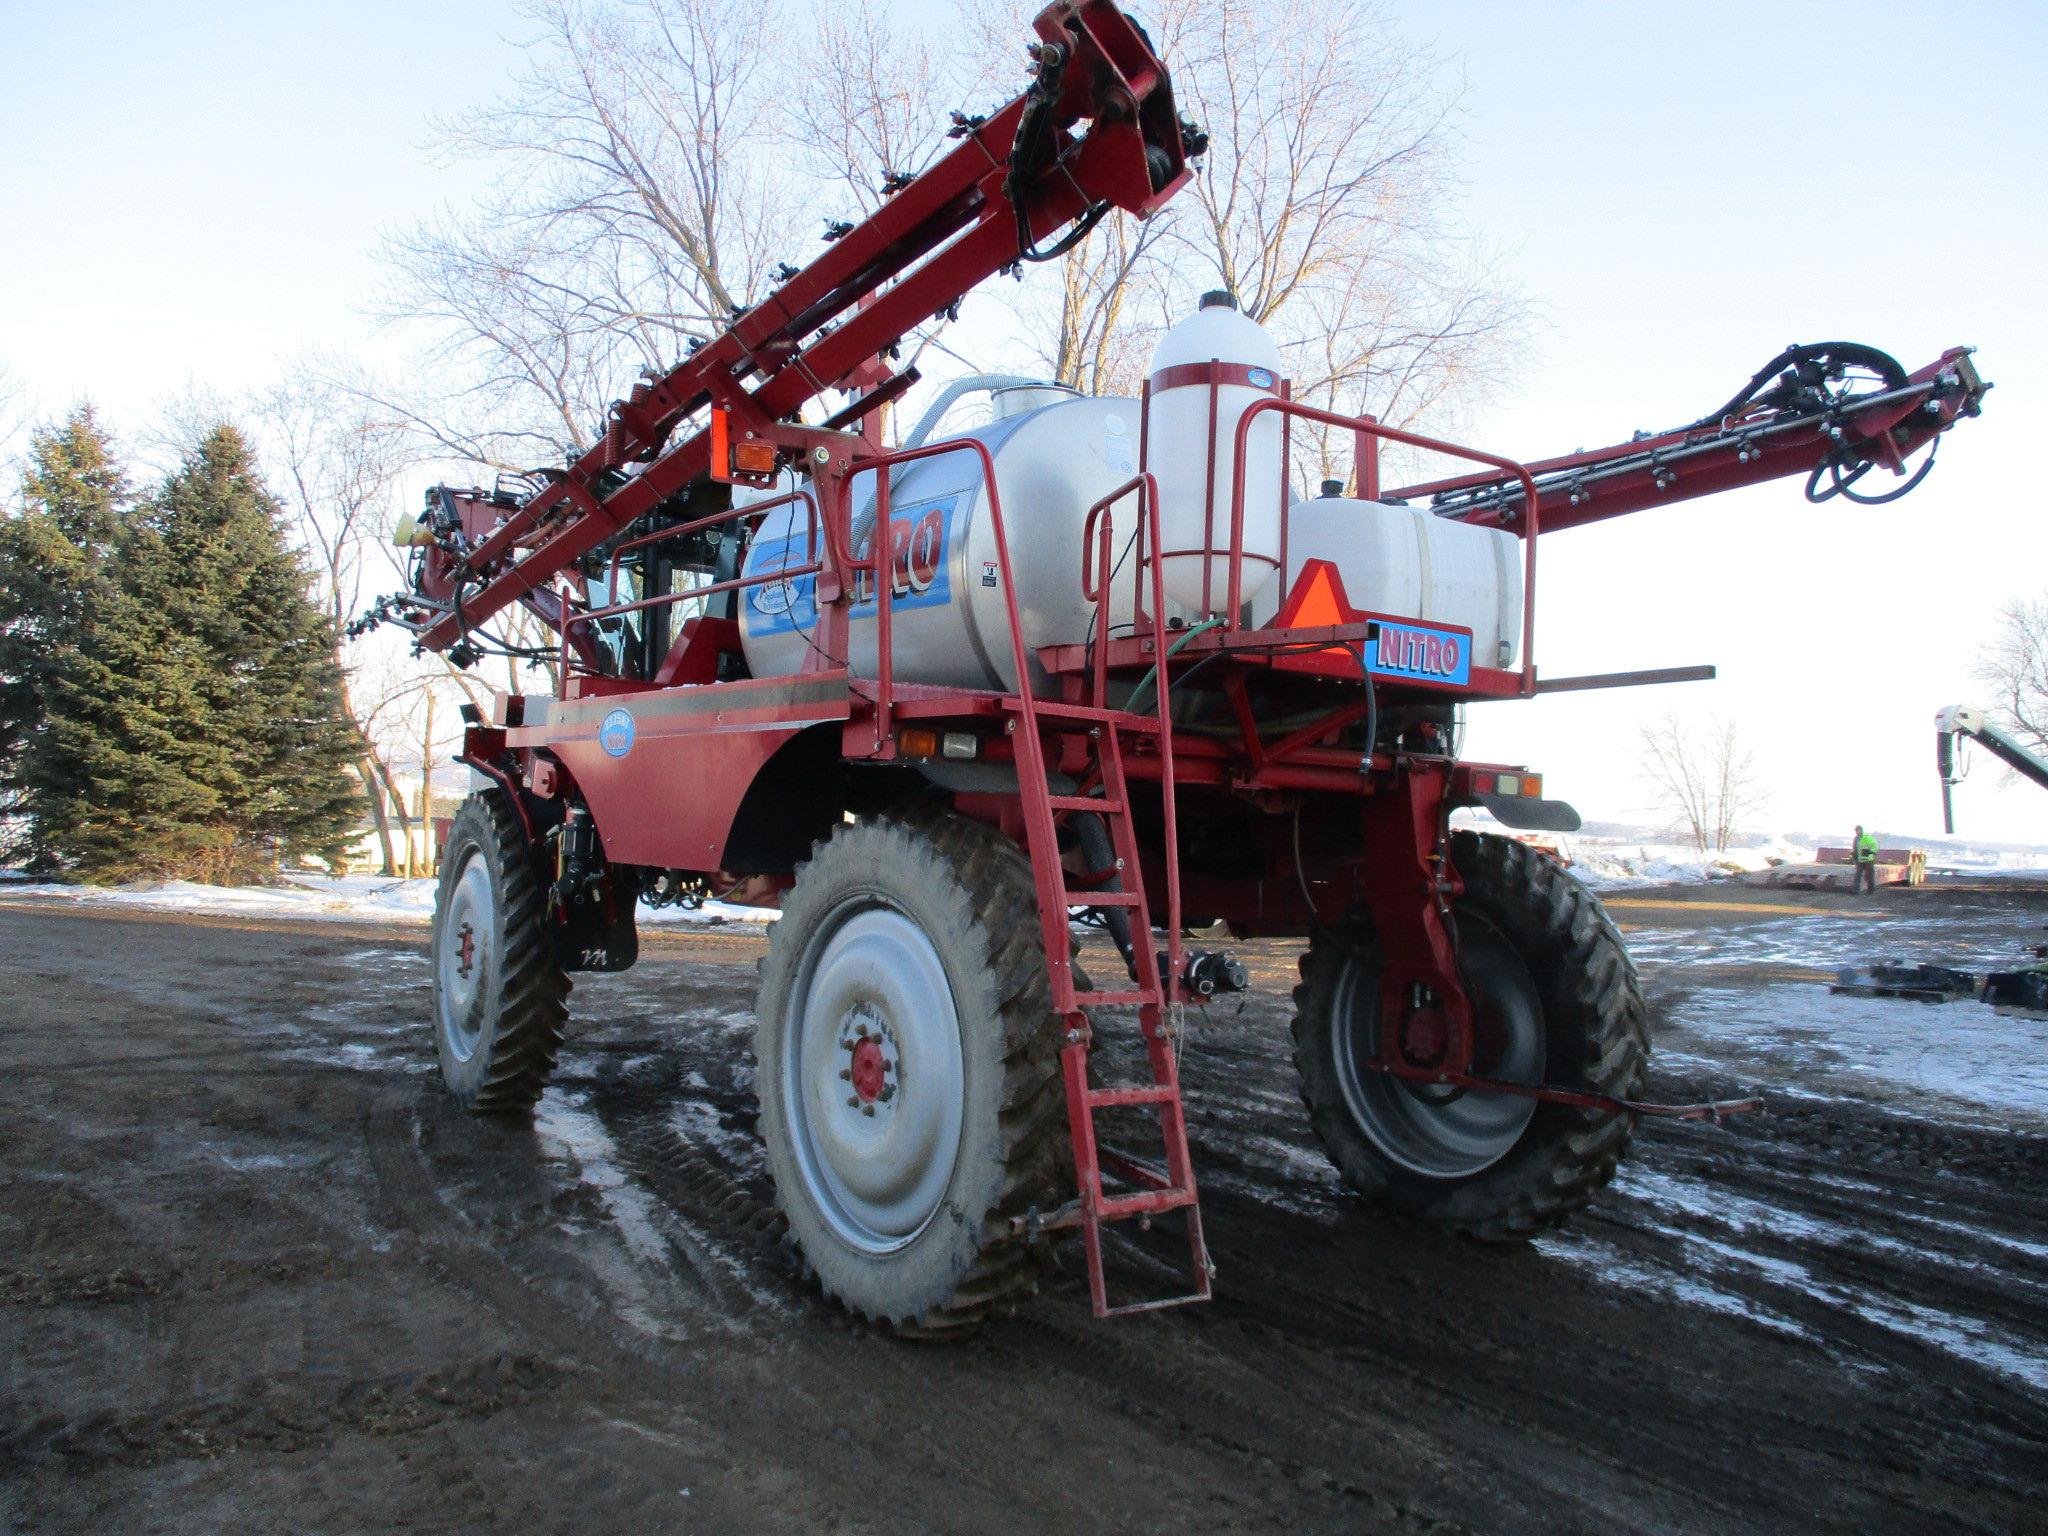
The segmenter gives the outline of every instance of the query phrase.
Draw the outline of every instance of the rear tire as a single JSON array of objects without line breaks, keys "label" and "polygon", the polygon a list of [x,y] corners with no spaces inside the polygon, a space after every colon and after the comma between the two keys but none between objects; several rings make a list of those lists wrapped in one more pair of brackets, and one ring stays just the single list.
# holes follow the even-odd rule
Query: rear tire
[{"label": "rear tire", "polygon": [[857,1314],[927,1337],[964,1331],[1034,1287],[1040,1269],[1011,1220],[1059,1197],[1067,1131],[1054,1016],[1031,866],[1011,839],[951,812],[918,811],[842,825],[801,869],[769,938],[757,1005],[756,1094],[776,1197],[805,1260],[826,1293]]},{"label": "rear tire", "polygon": [[443,854],[432,940],[435,1033],[442,1078],[452,1096],[465,1108],[480,1113],[529,1112],[552,1076],[566,1025],[570,979],[558,963],[545,924],[545,903],[519,818],[500,791],[472,793],[454,817]]},{"label": "rear tire", "polygon": [[[1315,939],[1301,962],[1293,1030],[1302,1096],[1317,1134],[1348,1185],[1371,1202],[1405,1216],[1492,1242],[1525,1239],[1564,1222],[1611,1179],[1629,1144],[1635,1118],[1497,1095],[1460,1094],[1371,1072],[1359,1064],[1377,1049],[1379,948],[1363,912]],[[1557,863],[1510,839],[1461,831],[1452,835],[1452,858],[1466,888],[1456,910],[1468,986],[1494,1043],[1474,1068],[1481,1074],[1634,1098],[1641,1090],[1649,1052],[1647,1016],[1634,967],[1597,898]]]}]

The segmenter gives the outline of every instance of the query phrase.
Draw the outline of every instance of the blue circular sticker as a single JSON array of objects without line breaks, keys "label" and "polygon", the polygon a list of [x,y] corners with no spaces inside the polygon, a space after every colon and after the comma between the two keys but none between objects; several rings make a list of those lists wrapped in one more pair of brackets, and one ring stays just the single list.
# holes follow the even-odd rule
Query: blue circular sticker
[{"label": "blue circular sticker", "polygon": [[1248,382],[1253,386],[1259,388],[1271,388],[1276,381],[1273,374],[1263,369],[1253,368],[1248,371],[1247,376]]},{"label": "blue circular sticker", "polygon": [[604,717],[599,730],[599,742],[605,752],[615,758],[622,758],[632,749],[635,735],[635,721],[630,711],[622,707],[613,710]]}]

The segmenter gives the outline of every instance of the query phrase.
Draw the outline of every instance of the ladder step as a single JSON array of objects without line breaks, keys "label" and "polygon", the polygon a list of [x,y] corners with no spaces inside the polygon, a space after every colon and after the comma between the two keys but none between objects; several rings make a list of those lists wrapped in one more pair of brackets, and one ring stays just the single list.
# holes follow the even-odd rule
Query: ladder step
[{"label": "ladder step", "polygon": [[1160,1086],[1134,1086],[1092,1089],[1088,1092],[1087,1101],[1092,1108],[1169,1103],[1179,1098],[1177,1089]]},{"label": "ladder step", "polygon": [[1088,811],[1108,815],[1121,815],[1125,809],[1123,801],[1097,797],[1049,795],[1046,802],[1056,811]]},{"label": "ladder step", "polygon": [[1162,1000],[1157,991],[1139,990],[1091,992],[1077,991],[1072,995],[1077,1006],[1093,1006],[1158,1005]]},{"label": "ladder step", "polygon": [[1205,1274],[1198,1277],[1198,1288],[1190,1293],[1109,1307],[1101,1314],[1105,1319],[1157,1311],[1210,1300],[1211,1294],[1208,1278]]},{"label": "ladder step", "polygon": [[1135,908],[1142,902],[1142,893],[1134,891],[1079,891],[1063,888],[1063,895],[1066,905],[1072,907],[1107,907]]},{"label": "ladder step", "polygon": [[1125,1220],[1193,1205],[1197,1196],[1191,1188],[1178,1187],[1103,1198],[1097,1209],[1098,1220],[1105,1222]]}]

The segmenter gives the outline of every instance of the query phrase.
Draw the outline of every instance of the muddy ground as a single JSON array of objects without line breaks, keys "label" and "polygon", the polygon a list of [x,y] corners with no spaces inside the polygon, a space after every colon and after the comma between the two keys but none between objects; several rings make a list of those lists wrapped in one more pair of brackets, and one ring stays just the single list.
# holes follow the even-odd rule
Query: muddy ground
[{"label": "muddy ground", "polygon": [[[1194,1147],[1219,1275],[1212,1305],[1097,1325],[1077,1276],[1056,1277],[1020,1317],[953,1347],[907,1345],[855,1324],[808,1291],[773,1235],[740,1066],[759,936],[725,931],[654,938],[634,973],[579,983],[572,1041],[535,1126],[500,1126],[454,1112],[432,1074],[422,929],[101,916],[48,903],[0,902],[0,1529],[28,1531],[1337,1531],[2040,1530],[2048,1449],[2048,1026],[1952,1008],[1829,997],[1828,969],[1880,954],[2005,957],[2048,918],[2042,895],[1924,891],[1878,898],[1640,892],[1617,901],[1659,1016],[1654,1092],[1681,1098],[1760,1081],[1776,1089],[1770,1116],[1729,1126],[1646,1128],[1620,1180],[1566,1233],[1500,1252],[1389,1225],[1353,1207],[1312,1144],[1283,1048],[1290,953],[1254,947],[1255,996],[1217,1009],[1187,1051]],[[1164,1280],[1141,1253],[1119,1248],[1117,1281],[1136,1289]]]}]

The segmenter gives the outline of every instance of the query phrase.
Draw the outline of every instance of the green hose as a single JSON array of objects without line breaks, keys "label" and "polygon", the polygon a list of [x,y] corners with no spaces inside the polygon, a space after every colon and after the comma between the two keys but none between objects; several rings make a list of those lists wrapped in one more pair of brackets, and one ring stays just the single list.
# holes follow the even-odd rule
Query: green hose
[{"label": "green hose", "polygon": [[[1163,660],[1169,661],[1193,638],[1203,632],[1220,626],[1226,621],[1221,617],[1211,617],[1189,627],[1170,645]],[[1130,701],[1133,705],[1152,682],[1160,664],[1156,663],[1141,678],[1134,687],[1130,696]]]}]

